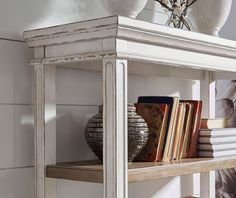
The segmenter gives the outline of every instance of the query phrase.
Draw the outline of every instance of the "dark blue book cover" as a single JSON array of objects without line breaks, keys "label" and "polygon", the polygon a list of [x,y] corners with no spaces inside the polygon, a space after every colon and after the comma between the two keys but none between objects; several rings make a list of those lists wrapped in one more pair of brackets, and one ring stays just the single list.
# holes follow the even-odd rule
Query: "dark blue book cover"
[{"label": "dark blue book cover", "polygon": [[162,96],[142,96],[138,97],[138,103],[151,103],[166,104],[173,105],[174,101],[174,98],[176,97]]}]

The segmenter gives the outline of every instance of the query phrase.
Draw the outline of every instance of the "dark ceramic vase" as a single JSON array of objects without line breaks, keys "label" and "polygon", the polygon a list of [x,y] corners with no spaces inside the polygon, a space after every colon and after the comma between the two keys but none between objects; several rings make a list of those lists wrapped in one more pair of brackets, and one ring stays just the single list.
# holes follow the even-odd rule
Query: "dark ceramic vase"
[{"label": "dark ceramic vase", "polygon": [[[135,106],[130,104],[128,106],[128,161],[131,162],[133,161],[135,157],[139,154],[145,145],[147,141],[149,134],[148,128],[146,123],[142,117],[138,115],[137,115]],[[85,137],[88,144],[91,149],[99,159],[101,162],[103,158],[103,109],[100,105],[98,114],[94,115],[93,117],[89,119],[85,129]]]}]

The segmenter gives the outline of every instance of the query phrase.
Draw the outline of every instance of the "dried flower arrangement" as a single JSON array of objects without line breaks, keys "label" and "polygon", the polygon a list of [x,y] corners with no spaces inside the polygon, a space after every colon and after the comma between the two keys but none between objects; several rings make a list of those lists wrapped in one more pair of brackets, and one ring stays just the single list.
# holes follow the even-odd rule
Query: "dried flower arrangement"
[{"label": "dried flower arrangement", "polygon": [[169,26],[172,26],[176,28],[181,28],[181,29],[185,28],[189,30],[193,30],[194,29],[190,22],[187,18],[188,13],[189,9],[190,6],[198,0],[154,0],[160,3],[165,9],[165,10],[169,15],[170,13],[169,19],[166,24]]}]

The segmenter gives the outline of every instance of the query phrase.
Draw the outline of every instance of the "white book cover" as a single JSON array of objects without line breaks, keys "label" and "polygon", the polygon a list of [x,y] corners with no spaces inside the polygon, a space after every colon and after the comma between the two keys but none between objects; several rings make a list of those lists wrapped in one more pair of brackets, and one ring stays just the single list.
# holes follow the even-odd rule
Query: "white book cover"
[{"label": "white book cover", "polygon": [[201,124],[200,128],[203,129],[208,129],[221,128],[225,128],[229,126],[228,119],[224,118],[216,118],[212,119],[208,118],[202,118],[201,120]]},{"label": "white book cover", "polygon": [[200,136],[209,136],[213,137],[224,136],[236,136],[236,128],[218,128],[216,129],[201,129],[200,132]]},{"label": "white book cover", "polygon": [[198,146],[198,150],[205,151],[217,151],[231,149],[236,149],[236,141],[235,143],[221,144],[199,144]]},{"label": "white book cover", "polygon": [[199,141],[199,143],[208,144],[221,144],[232,143],[236,142],[236,136],[227,136],[223,137],[199,137],[198,143]]},{"label": "white book cover", "polygon": [[236,155],[236,150],[226,150],[222,151],[215,152],[207,151],[199,151],[198,154],[199,157],[220,157],[232,155]]}]

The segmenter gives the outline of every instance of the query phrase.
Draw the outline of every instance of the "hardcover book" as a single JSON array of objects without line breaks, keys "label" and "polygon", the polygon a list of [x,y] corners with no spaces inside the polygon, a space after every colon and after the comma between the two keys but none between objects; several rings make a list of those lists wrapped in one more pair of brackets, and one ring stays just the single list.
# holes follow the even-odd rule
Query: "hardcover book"
[{"label": "hardcover book", "polygon": [[211,158],[220,157],[232,155],[235,155],[236,154],[236,150],[229,149],[231,150],[214,151],[199,151],[198,154],[199,157],[207,157]]},{"label": "hardcover book", "polygon": [[232,143],[220,144],[199,144],[199,151],[218,151],[223,150],[236,149],[236,142]]},{"label": "hardcover book", "polygon": [[148,126],[149,130],[149,138],[146,145],[139,155],[137,156],[136,160],[141,161],[147,161],[152,162],[161,161],[162,159],[165,135],[166,135],[167,123],[169,107],[167,104],[162,104],[142,103],[137,103],[136,105],[135,103],[137,114],[139,114],[145,120]]},{"label": "hardcover book", "polygon": [[217,128],[213,129],[201,129],[200,132],[200,137],[208,136],[209,137],[217,137],[232,136],[236,136],[236,128]]},{"label": "hardcover book", "polygon": [[193,124],[194,105],[190,103],[186,102],[186,112],[184,124],[184,128],[183,133],[181,138],[181,142],[179,156],[178,154],[179,159],[186,158],[188,157],[190,144],[191,139],[191,135]]},{"label": "hardcover book", "polygon": [[201,124],[200,128],[203,129],[208,129],[223,128],[227,128],[229,126],[228,123],[228,119],[224,118],[217,118],[213,119],[203,118],[201,120]]},{"label": "hardcover book", "polygon": [[186,104],[184,103],[180,103],[179,105],[177,118],[177,122],[175,132],[175,137],[173,147],[172,155],[172,159],[177,159],[179,158],[179,154],[181,145],[183,142],[181,142],[181,138],[184,131],[184,125],[186,113]]},{"label": "hardcover book", "polygon": [[198,141],[200,125],[201,118],[202,106],[202,101],[192,100],[184,100],[180,102],[186,102],[190,103],[194,105],[193,122],[192,126],[191,139],[189,149],[188,157],[193,158],[197,156],[198,145]]},{"label": "hardcover book", "polygon": [[199,137],[199,143],[206,144],[223,144],[232,143],[236,142],[236,136],[232,136],[216,137],[209,137],[205,136],[207,137]]},{"label": "hardcover book", "polygon": [[170,161],[172,157],[171,151],[171,147],[173,143],[174,139],[175,126],[179,102],[179,98],[177,97],[172,97],[154,96],[143,96],[138,98],[138,103],[148,103],[161,104],[165,104],[169,105],[169,110],[167,122],[167,133],[165,137],[164,144],[164,150],[162,160],[165,161]]}]

